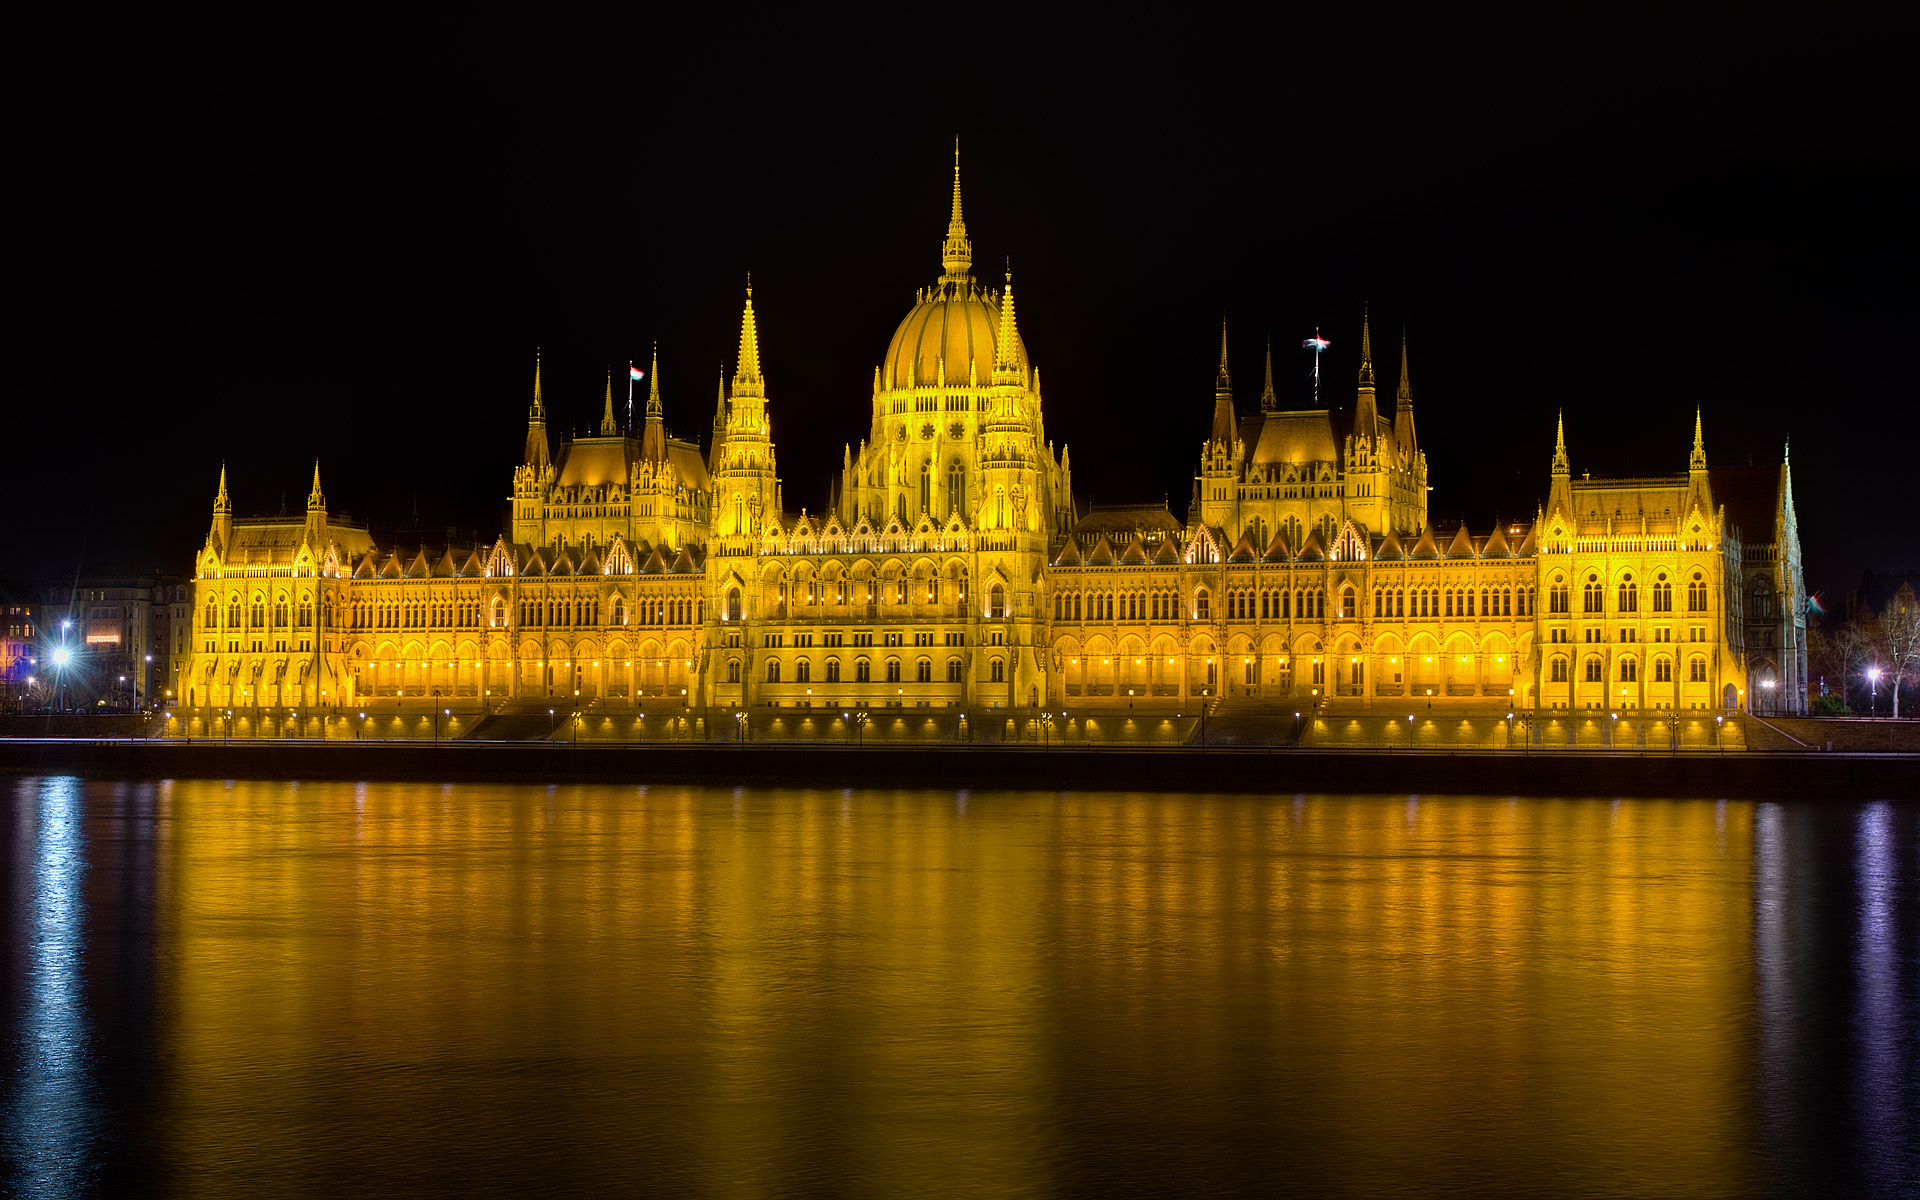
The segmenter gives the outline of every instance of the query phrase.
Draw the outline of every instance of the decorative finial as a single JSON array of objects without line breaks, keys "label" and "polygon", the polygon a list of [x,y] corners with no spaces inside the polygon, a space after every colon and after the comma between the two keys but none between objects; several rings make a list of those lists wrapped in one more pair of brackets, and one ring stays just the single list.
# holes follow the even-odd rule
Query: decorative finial
[{"label": "decorative finial", "polygon": [[996,340],[993,379],[995,385],[1017,385],[1024,380],[1024,367],[1021,360],[1009,256],[1007,262],[1006,285],[1001,298],[999,327]]},{"label": "decorative finial", "polygon": [[534,383],[533,399],[530,411],[530,420],[545,421],[545,415],[541,389],[541,350],[536,346],[536,367]]},{"label": "decorative finial", "polygon": [[321,485],[319,462],[317,458],[314,467],[312,482],[308,503],[309,509],[324,507],[324,497]]},{"label": "decorative finial", "polygon": [[742,321],[737,366],[731,395],[757,397],[764,396],[756,320],[749,286]]},{"label": "decorative finial", "polygon": [[598,432],[599,436],[606,437],[614,436],[619,433],[619,428],[615,423],[611,385],[611,373],[610,368],[607,373],[606,389],[603,413]]},{"label": "decorative finial", "polygon": [[1555,449],[1552,464],[1552,469],[1555,474],[1567,474],[1570,470],[1564,436],[1564,413],[1562,409],[1557,415],[1556,438]]},{"label": "decorative finial", "polygon": [[660,397],[657,358],[658,360],[657,341],[653,346],[649,372],[649,385],[646,415],[649,420],[659,419],[664,414]]},{"label": "decorative finial", "polygon": [[1227,326],[1223,316],[1221,330],[1220,355],[1216,380],[1216,392],[1220,395],[1230,395],[1232,390],[1228,362],[1227,337]]},{"label": "decorative finial", "polygon": [[944,273],[941,282],[964,282],[971,264],[971,244],[967,237],[962,207],[962,196],[959,165],[959,143],[956,137],[954,169],[949,228],[943,245],[942,258]]},{"label": "decorative finial", "polygon": [[1706,469],[1706,460],[1703,435],[1702,416],[1700,407],[1696,406],[1695,424],[1692,447],[1689,461],[1690,469],[1697,471]]},{"label": "decorative finial", "polygon": [[1263,388],[1261,396],[1261,406],[1263,410],[1271,411],[1277,408],[1277,395],[1273,381],[1271,346],[1271,334],[1269,333],[1266,343],[1264,378]]},{"label": "decorative finial", "polygon": [[227,474],[224,459],[221,465],[215,507],[225,507],[230,503],[227,490]]}]

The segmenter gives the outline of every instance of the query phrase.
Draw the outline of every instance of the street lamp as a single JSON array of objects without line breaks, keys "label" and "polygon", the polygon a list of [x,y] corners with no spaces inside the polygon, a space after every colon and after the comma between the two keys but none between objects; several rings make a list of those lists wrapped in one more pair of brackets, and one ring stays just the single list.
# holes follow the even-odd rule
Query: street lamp
[{"label": "street lamp", "polygon": [[[1881,674],[1881,669],[1876,666],[1868,669],[1867,674],[1870,684],[1870,716],[1877,716],[1877,681]],[[56,651],[56,656],[60,652]]]}]

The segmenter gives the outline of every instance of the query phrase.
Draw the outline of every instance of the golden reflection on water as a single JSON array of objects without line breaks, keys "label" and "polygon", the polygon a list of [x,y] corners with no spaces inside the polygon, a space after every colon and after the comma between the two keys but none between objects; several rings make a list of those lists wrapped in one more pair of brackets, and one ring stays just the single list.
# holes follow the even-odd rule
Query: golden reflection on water
[{"label": "golden reflection on water", "polygon": [[561,1193],[623,1184],[745,1197],[808,1189],[874,1195],[993,1195],[1143,1186],[1609,1193],[1736,1194],[1749,1190],[1752,807],[1740,804],[1469,799],[1235,797],[176,782],[165,799],[156,986],[169,1073],[161,1119],[183,1187],[198,1192],[537,1188]]}]

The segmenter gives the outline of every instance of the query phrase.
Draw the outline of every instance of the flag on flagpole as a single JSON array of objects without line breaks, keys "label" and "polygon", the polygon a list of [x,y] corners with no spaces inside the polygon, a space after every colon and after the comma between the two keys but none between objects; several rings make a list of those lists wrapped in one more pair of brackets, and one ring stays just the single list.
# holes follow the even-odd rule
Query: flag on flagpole
[{"label": "flag on flagpole", "polygon": [[630,381],[641,381],[644,377],[644,372],[630,363],[629,370]]}]

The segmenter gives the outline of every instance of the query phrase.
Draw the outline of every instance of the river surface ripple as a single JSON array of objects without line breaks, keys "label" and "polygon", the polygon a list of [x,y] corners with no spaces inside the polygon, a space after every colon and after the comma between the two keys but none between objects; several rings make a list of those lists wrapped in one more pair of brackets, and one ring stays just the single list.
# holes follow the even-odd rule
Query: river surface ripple
[{"label": "river surface ripple", "polygon": [[1920,1179],[1920,808],[1902,805],[1379,796],[1246,796],[663,787],[83,781],[4,780],[5,1083],[0,1128],[7,1191],[30,1195],[666,1194],[732,1196],[1371,1195],[1913,1195]]}]

